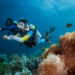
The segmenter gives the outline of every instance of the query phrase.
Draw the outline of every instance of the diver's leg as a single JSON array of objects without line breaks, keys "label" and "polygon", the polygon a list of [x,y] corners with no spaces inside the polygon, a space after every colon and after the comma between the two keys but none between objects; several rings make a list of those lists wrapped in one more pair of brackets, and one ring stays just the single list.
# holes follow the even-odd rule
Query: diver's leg
[{"label": "diver's leg", "polygon": [[48,41],[55,29],[55,27],[53,26],[49,28],[51,29],[50,30],[46,38],[44,39],[47,41]]},{"label": "diver's leg", "polygon": [[48,34],[48,32],[44,32],[46,33],[40,38],[45,38]]},{"label": "diver's leg", "polygon": [[[48,41],[51,36],[52,33],[49,33],[46,38],[39,38],[38,43],[39,44],[45,43],[46,42],[50,42]],[[37,36],[37,38],[38,38],[38,37]]]},{"label": "diver's leg", "polygon": [[36,37],[42,38],[40,37],[42,37],[41,33],[37,30],[36,31]]},{"label": "diver's leg", "polygon": [[40,44],[45,43],[45,39],[40,39],[38,42],[38,44]]},{"label": "diver's leg", "polygon": [[52,33],[49,33],[47,37],[46,36],[45,40],[47,43],[50,37],[51,37]]},{"label": "diver's leg", "polygon": [[40,38],[45,38],[45,37],[49,38],[51,36],[51,32],[52,34],[55,29],[55,27],[53,26],[51,26],[49,32],[48,31]]},{"label": "diver's leg", "polygon": [[[55,29],[55,27],[50,27],[50,31],[45,33],[38,41],[38,44],[41,44],[47,42],[49,43],[51,41],[48,41],[52,34]],[[46,35],[46,39],[45,37]],[[44,38],[45,38],[45,39],[44,40]]]},{"label": "diver's leg", "polygon": [[47,40],[49,40],[49,35],[48,37],[44,39],[40,39],[38,42],[38,44],[42,44],[46,42],[49,44],[52,42]]}]

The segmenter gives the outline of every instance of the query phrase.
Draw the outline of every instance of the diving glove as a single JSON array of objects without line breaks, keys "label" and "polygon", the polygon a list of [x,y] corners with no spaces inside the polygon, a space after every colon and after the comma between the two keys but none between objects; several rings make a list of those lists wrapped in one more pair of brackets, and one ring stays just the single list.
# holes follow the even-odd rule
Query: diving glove
[{"label": "diving glove", "polygon": [[13,38],[13,36],[11,35],[9,36],[5,35],[4,34],[3,39],[8,40],[12,40]]}]

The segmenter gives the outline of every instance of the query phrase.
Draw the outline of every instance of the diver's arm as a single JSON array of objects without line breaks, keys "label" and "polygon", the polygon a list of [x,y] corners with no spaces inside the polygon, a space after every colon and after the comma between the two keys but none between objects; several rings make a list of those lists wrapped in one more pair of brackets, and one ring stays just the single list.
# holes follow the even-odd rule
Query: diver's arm
[{"label": "diver's arm", "polygon": [[14,36],[19,37],[21,35],[19,33],[15,35],[8,35],[10,36],[5,35],[4,34],[3,39],[8,40],[12,40]]},{"label": "diver's arm", "polygon": [[21,42],[21,43],[26,41],[27,40],[33,35],[33,31],[29,31],[27,34],[22,37],[20,37],[12,36],[12,39],[17,40],[15,41]]},{"label": "diver's arm", "polygon": [[21,35],[19,33],[13,36],[19,37]]},{"label": "diver's arm", "polygon": [[5,40],[12,40],[11,36],[13,35],[7,36],[8,35],[4,35],[3,38]]},{"label": "diver's arm", "polygon": [[15,25],[12,25],[8,27],[2,27],[1,30],[10,30],[16,27]]}]

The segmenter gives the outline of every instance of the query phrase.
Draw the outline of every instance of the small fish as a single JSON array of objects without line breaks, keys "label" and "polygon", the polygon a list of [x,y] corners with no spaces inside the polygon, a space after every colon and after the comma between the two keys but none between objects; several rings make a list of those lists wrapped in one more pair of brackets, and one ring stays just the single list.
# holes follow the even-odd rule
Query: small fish
[{"label": "small fish", "polygon": [[46,48],[42,48],[42,50],[46,50]]},{"label": "small fish", "polygon": [[73,24],[67,24],[66,27],[70,28],[72,25]]},{"label": "small fish", "polygon": [[52,43],[50,42],[52,41],[48,41],[48,44]]}]

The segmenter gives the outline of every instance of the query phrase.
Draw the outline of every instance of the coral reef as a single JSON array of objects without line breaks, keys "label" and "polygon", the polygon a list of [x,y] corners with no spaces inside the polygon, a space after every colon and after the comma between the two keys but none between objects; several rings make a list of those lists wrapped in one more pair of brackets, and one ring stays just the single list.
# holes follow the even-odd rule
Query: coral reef
[{"label": "coral reef", "polygon": [[65,36],[60,36],[59,43],[60,44],[54,44],[47,50],[49,51],[45,51],[43,55],[44,56],[44,60],[41,62],[38,69],[39,75],[75,75],[75,32],[69,33],[69,32],[64,35]]},{"label": "coral reef", "polygon": [[71,32],[73,33],[67,33],[63,36],[60,36],[59,43],[60,44],[54,44],[49,47],[45,48],[41,48],[43,49],[42,53],[43,51],[42,55],[41,52],[37,52],[37,53],[31,56],[29,56],[27,57],[26,55],[22,54],[23,55],[13,54],[7,58],[7,56],[5,55],[0,55],[0,75],[75,75],[75,32]]},{"label": "coral reef", "polygon": [[[27,57],[26,55],[22,54],[21,56],[17,54],[12,54],[11,57],[10,55],[8,59],[6,55],[0,55],[0,60],[1,58],[0,63],[0,75],[37,75],[37,71],[38,65],[40,62],[39,58],[40,59],[39,57],[35,57],[33,56]],[[8,60],[8,61],[7,62],[7,60]]]},{"label": "coral reef", "polygon": [[0,75],[8,74],[9,75],[11,72],[11,67],[9,63],[5,62],[4,62],[0,64]]},{"label": "coral reef", "polygon": [[0,55],[0,63],[7,62],[8,62],[8,60],[7,55]]}]

